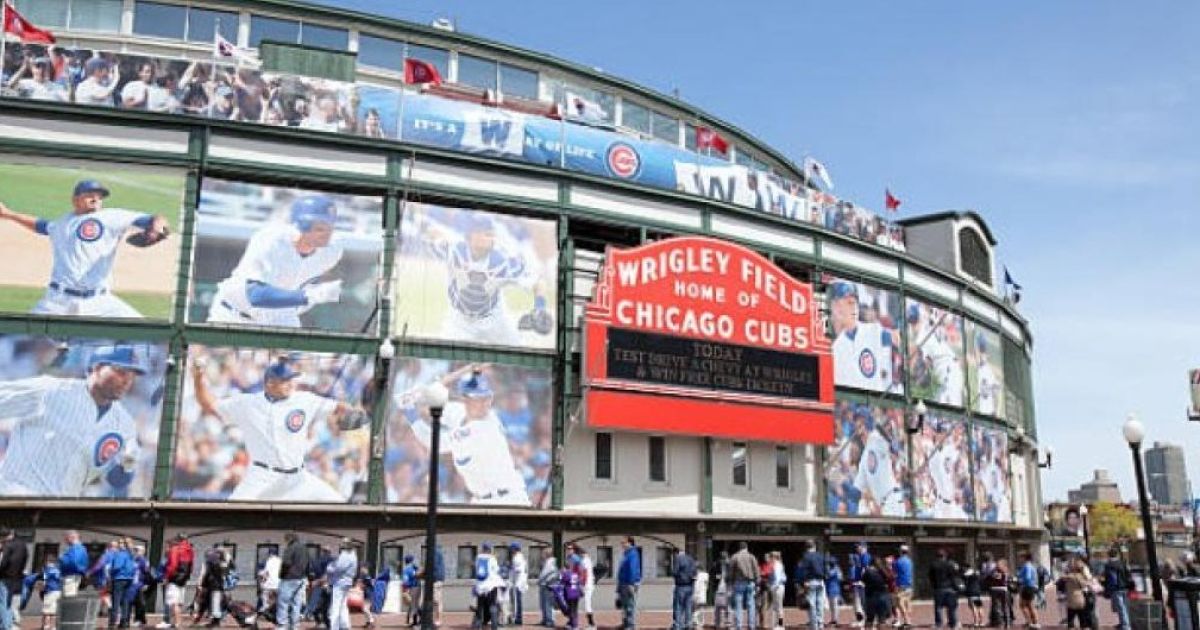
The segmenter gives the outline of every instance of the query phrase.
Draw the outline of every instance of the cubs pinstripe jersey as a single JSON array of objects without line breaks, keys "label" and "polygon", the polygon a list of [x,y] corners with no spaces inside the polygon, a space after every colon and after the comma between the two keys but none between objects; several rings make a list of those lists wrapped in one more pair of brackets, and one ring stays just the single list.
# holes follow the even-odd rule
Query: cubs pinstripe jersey
[{"label": "cubs pinstripe jersey", "polygon": [[38,232],[49,237],[53,251],[53,262],[50,280],[62,288],[77,291],[94,291],[109,288],[112,268],[118,246],[126,231],[139,219],[149,219],[150,215],[124,210],[110,208],[86,214],[68,214],[52,221],[39,221],[36,227]]},{"label": "cubs pinstripe jersey", "polygon": [[314,422],[323,421],[335,409],[336,401],[305,391],[295,391],[287,398],[273,401],[264,392],[232,394],[222,399],[216,408],[224,420],[235,423],[241,428],[246,451],[253,462],[260,462],[274,468],[303,468],[309,444],[308,429]]},{"label": "cubs pinstripe jersey", "polygon": [[990,363],[984,362],[979,367],[976,375],[977,387],[977,396],[976,409],[979,413],[989,415],[997,415],[999,411],[999,399],[1001,386],[994,370]]},{"label": "cubs pinstripe jersey", "polygon": [[[467,421],[465,405],[459,401],[446,404],[442,419],[442,433],[439,444],[440,454],[450,454],[457,470],[468,490],[475,498],[501,492],[524,496],[525,482],[516,468],[503,425],[494,411],[489,411],[485,418]],[[429,447],[430,428],[427,423],[421,422],[413,426],[415,435],[425,446]]]},{"label": "cubs pinstripe jersey", "polygon": [[43,376],[0,383],[0,416],[15,421],[6,456],[0,466],[0,481],[8,488],[31,494],[49,496],[82,496],[87,486],[96,481],[114,465],[120,465],[121,456],[127,453],[136,457],[139,451],[136,423],[120,402],[113,402],[105,408],[99,408],[90,393],[85,380]]},{"label": "cubs pinstripe jersey", "polygon": [[494,248],[481,258],[474,258],[467,243],[463,241],[432,240],[427,242],[427,246],[435,256],[447,263],[449,274],[448,298],[452,307],[467,317],[478,319],[491,315],[498,306],[502,287],[511,284],[532,287],[536,280],[521,257],[509,255],[498,248]]},{"label": "cubs pinstripe jersey", "polygon": [[229,278],[218,285],[217,298],[248,314],[256,314],[260,310],[299,312],[302,307],[286,307],[282,309],[257,309],[250,304],[247,292],[247,281],[254,281],[288,290],[296,290],[320,277],[337,265],[343,254],[343,247],[334,241],[306,256],[299,253],[294,244],[298,234],[297,229],[289,225],[264,227],[252,236],[238,264]]},{"label": "cubs pinstripe jersey", "polygon": [[835,383],[839,385],[886,392],[892,386],[893,350],[892,332],[876,322],[859,322],[855,328],[843,330],[834,342],[832,348],[835,371]]}]

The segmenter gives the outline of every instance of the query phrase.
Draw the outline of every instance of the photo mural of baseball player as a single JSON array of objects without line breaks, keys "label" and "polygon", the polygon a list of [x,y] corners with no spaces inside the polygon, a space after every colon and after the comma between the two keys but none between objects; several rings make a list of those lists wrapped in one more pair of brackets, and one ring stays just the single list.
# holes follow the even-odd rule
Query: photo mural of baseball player
[{"label": "photo mural of baseball player", "polygon": [[912,397],[951,406],[962,407],[966,391],[964,353],[963,318],[947,310],[909,298],[906,305],[905,318],[907,329],[907,361]]},{"label": "photo mural of baseball player", "polygon": [[421,392],[436,379],[446,385],[451,395],[442,417],[439,444],[439,501],[450,504],[474,504],[542,508],[550,506],[551,420],[553,396],[550,371],[497,364],[483,364],[401,357],[394,362],[386,441],[385,468],[388,503],[423,503],[427,497],[431,430],[427,408],[421,404]]},{"label": "photo mural of baseball player", "polygon": [[416,337],[447,341],[549,350],[556,346],[555,328],[558,260],[556,222],[497,214],[484,211],[410,203],[403,210],[395,268],[395,316],[392,330]]},{"label": "photo mural of baseball player", "polygon": [[1013,521],[1012,502],[1012,489],[1008,448],[1008,437],[1005,431],[976,424],[972,427],[971,438],[971,461],[975,476],[974,486],[978,520],[986,522],[1009,523]]},{"label": "photo mural of baseball player", "polygon": [[166,344],[155,342],[0,334],[0,497],[49,497],[146,498],[152,489],[166,371]]},{"label": "photo mural of baseball player", "polygon": [[968,427],[964,420],[930,412],[926,417],[922,430],[912,438],[914,510],[917,518],[947,520],[969,520],[975,516],[974,492],[971,484]]},{"label": "photo mural of baseball player", "polygon": [[382,138],[397,138],[400,92],[394,88],[280,74],[204,60],[191,61],[85,49],[15,43],[6,47],[0,91],[4,96],[187,115]]},{"label": "photo mural of baseball player", "polygon": [[372,358],[364,356],[190,345],[183,387],[172,482],[172,495],[175,499],[274,502],[344,502],[365,500],[370,438],[370,409],[374,399]]},{"label": "photo mural of baseball player", "polygon": [[837,401],[835,409],[836,443],[829,448],[825,472],[828,514],[848,516],[910,517],[912,513],[909,485],[908,450],[902,407],[874,406],[866,403],[842,399]]},{"label": "photo mural of baseball player", "polygon": [[967,334],[966,357],[970,407],[973,412],[983,415],[1004,418],[1004,377],[1000,334],[968,319],[966,327]]},{"label": "photo mural of baseball player", "polygon": [[844,279],[826,276],[826,299],[833,337],[832,348],[836,386],[899,394],[904,394],[903,361],[899,324],[902,320],[903,305],[897,293]]},{"label": "photo mural of baseball player", "polygon": [[204,179],[197,215],[189,320],[195,323],[317,329],[368,335],[377,329],[379,313],[378,290],[383,243],[382,199],[212,179]]},{"label": "photo mural of baseball player", "polygon": [[138,318],[169,319],[176,285],[180,241],[173,235],[179,224],[186,177],[182,170],[59,159],[0,155],[0,249],[21,262],[0,267],[0,308],[2,312],[104,318]]}]

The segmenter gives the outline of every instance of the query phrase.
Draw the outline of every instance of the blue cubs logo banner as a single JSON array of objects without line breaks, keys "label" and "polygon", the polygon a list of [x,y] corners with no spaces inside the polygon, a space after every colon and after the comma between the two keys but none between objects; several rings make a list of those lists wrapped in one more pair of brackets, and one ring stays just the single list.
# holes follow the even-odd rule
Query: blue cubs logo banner
[{"label": "blue cubs logo banner", "polygon": [[81,240],[88,242],[94,242],[103,236],[104,230],[103,224],[98,220],[94,218],[89,218],[82,221],[76,228],[76,236]]},{"label": "blue cubs logo banner", "polygon": [[306,415],[304,411],[297,409],[289,413],[286,417],[285,424],[288,429],[293,432],[299,432],[305,426]]}]

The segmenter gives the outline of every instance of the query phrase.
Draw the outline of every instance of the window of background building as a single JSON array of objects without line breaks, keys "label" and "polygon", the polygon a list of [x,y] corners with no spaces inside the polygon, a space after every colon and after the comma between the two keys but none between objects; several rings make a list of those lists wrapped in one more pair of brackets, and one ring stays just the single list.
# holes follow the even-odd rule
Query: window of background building
[{"label": "window of background building", "polygon": [[457,553],[455,575],[457,579],[474,579],[474,561],[477,554],[475,545],[464,545],[457,548]]},{"label": "window of background building", "polygon": [[612,480],[612,445],[613,437],[612,433],[602,432],[595,433],[595,479]]},{"label": "window of background building", "polygon": [[239,18],[238,14],[231,12],[194,8],[189,8],[186,39],[191,42],[210,43],[214,41],[214,34],[219,24],[221,34],[227,41],[236,42],[238,38]]},{"label": "window of background building", "polygon": [[549,547],[544,545],[535,545],[529,547],[527,558],[527,565],[529,568],[530,577],[534,577],[539,574],[546,557],[549,555]]},{"label": "window of background building", "polygon": [[974,278],[989,285],[992,283],[991,259],[989,254],[990,250],[984,239],[973,229],[964,227],[959,229],[959,240],[960,258],[962,265],[962,270]]},{"label": "window of background building", "polygon": [[336,50],[346,50],[348,46],[348,31],[344,29],[328,27],[316,24],[304,23],[301,27],[301,44]]},{"label": "window of background building", "polygon": [[687,123],[684,127],[684,144],[685,148],[691,151],[697,151],[697,130],[695,126]]},{"label": "window of background building", "polygon": [[493,548],[493,555],[496,559],[499,566],[503,567],[510,561],[510,550],[506,545],[498,544]]},{"label": "window of background building", "polygon": [[500,89],[503,94],[531,100],[537,100],[539,91],[539,81],[537,72],[503,63],[499,64]]},{"label": "window of background building", "polygon": [[428,63],[432,65],[436,68],[443,79],[449,80],[449,61],[450,55],[449,51],[444,49],[413,44],[407,45],[407,53],[406,57],[420,60]]},{"label": "window of background building", "polygon": [[16,0],[15,7],[23,16],[36,25],[43,27],[66,27],[69,10],[69,0]]},{"label": "window of background building", "polygon": [[775,484],[777,488],[791,488],[791,449],[786,446],[776,446],[775,453]]},{"label": "window of background building", "polygon": [[300,24],[298,21],[255,15],[251,18],[250,38],[248,44],[251,48],[257,48],[263,40],[269,40],[290,43],[299,43]]},{"label": "window of background building", "polygon": [[72,30],[82,30],[116,32],[120,30],[123,0],[16,0],[15,7],[20,13],[34,24],[44,28],[68,28]]},{"label": "window of background building", "polygon": [[661,578],[672,577],[672,568],[673,550],[672,546],[660,545],[656,547],[655,563],[656,569],[655,576]]},{"label": "window of background building", "polygon": [[405,50],[405,42],[360,33],[359,40],[357,62],[361,65],[399,72],[403,72],[403,62]]},{"label": "window of background building", "polygon": [[653,110],[652,115],[652,134],[659,139],[674,145],[679,145],[679,120],[675,118]]},{"label": "window of background building", "polygon": [[40,567],[44,566],[46,560],[50,558],[58,559],[60,547],[58,543],[36,543],[34,547],[32,567]]},{"label": "window of background building", "polygon": [[747,463],[748,456],[747,445],[745,442],[733,442],[731,452],[732,485],[745,488],[748,484]]},{"label": "window of background building", "polygon": [[649,451],[649,479],[653,482],[666,482],[667,478],[666,471],[666,461],[665,438],[660,436],[651,436],[648,441]]},{"label": "window of background building", "polygon": [[218,22],[223,37],[230,41],[236,41],[239,17],[237,13],[196,8],[140,0],[135,4],[133,30],[135,34],[170,39],[185,39],[193,42],[212,43]]},{"label": "window of background building", "polygon": [[497,62],[467,54],[459,53],[456,83],[486,90],[496,90],[498,86],[497,69]]},{"label": "window of background building", "polygon": [[636,103],[626,100],[622,100],[622,111],[621,126],[649,135],[651,131],[650,124],[650,110]]}]

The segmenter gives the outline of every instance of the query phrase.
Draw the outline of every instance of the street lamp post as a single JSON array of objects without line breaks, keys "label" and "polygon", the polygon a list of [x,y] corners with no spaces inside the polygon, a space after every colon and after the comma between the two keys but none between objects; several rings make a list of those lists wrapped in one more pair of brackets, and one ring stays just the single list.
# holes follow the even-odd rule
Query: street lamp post
[{"label": "street lamp post", "polygon": [[424,390],[424,403],[429,407],[430,419],[430,453],[425,546],[423,596],[421,611],[421,630],[431,630],[435,628],[433,619],[434,601],[434,575],[436,547],[436,530],[439,486],[440,419],[449,396],[447,388],[439,381],[435,381]]},{"label": "street lamp post", "polygon": [[1141,445],[1145,435],[1145,426],[1131,413],[1123,427],[1124,437],[1130,446],[1134,462],[1135,473],[1146,549],[1149,572],[1154,600],[1160,603],[1164,601],[1159,571],[1155,537],[1148,501],[1141,452]]}]

